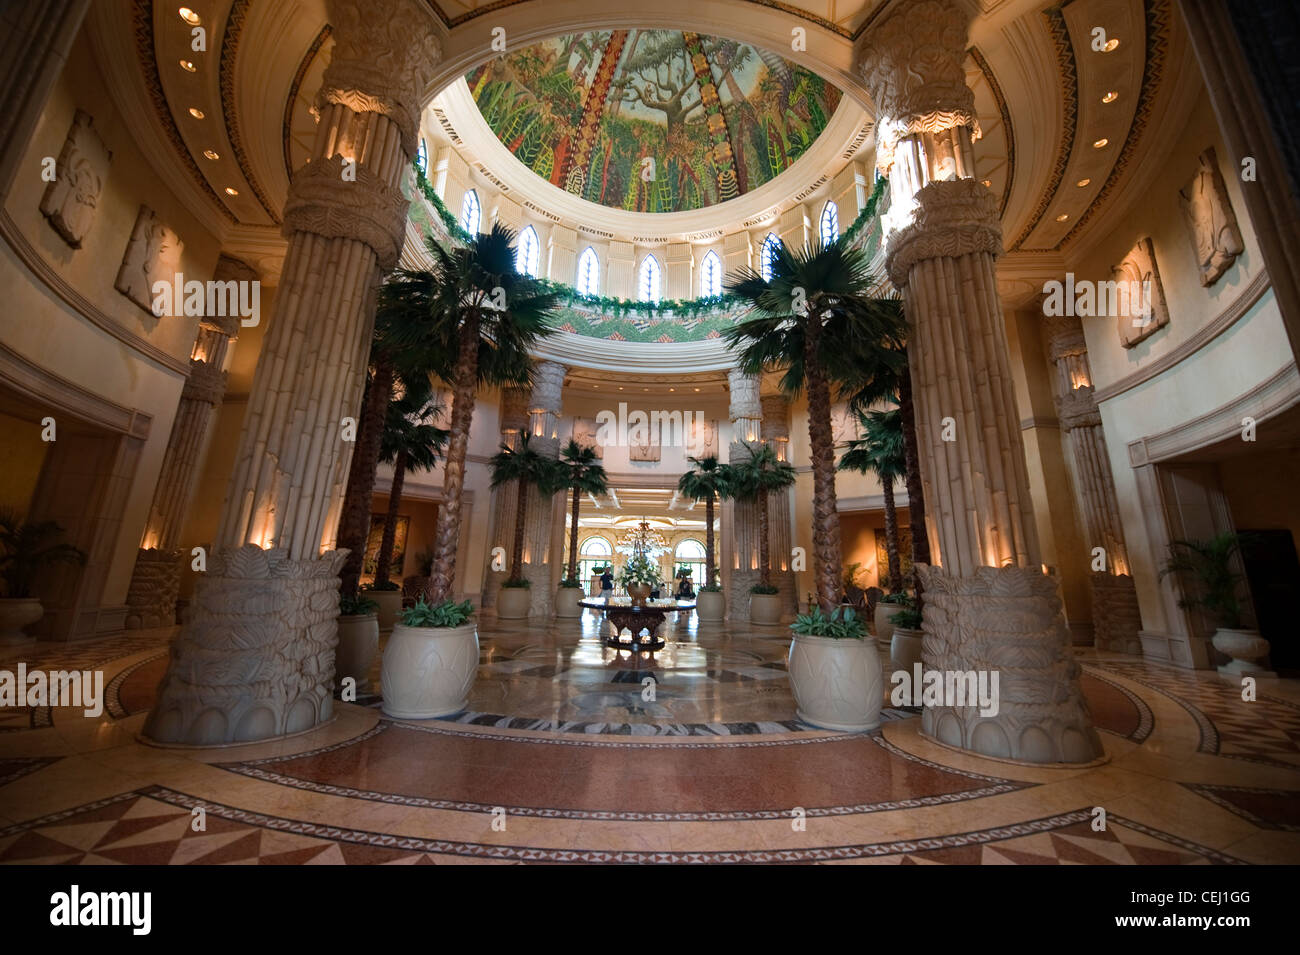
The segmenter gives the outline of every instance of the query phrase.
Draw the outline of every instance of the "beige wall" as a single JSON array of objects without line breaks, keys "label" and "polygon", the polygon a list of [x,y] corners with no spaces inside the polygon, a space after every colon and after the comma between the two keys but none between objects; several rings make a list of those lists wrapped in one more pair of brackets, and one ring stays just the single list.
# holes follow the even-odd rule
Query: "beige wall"
[{"label": "beige wall", "polygon": [[36,422],[22,419],[0,412],[0,461],[4,462],[0,470],[0,509],[16,511],[20,516],[26,516],[49,446],[41,437],[42,427]]}]

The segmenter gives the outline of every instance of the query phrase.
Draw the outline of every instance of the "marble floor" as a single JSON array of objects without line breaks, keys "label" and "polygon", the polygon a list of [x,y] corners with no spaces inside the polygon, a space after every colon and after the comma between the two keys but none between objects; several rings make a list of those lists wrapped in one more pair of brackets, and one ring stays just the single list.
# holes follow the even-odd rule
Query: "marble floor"
[{"label": "marble floor", "polygon": [[[1185,671],[1119,655],[1079,651],[1085,694],[1106,748],[1106,763],[1082,770],[1031,768],[957,753],[921,737],[916,711],[886,708],[881,729],[867,734],[830,733],[797,723],[784,665],[789,639],[781,628],[699,626],[693,615],[666,626],[667,647],[650,658],[604,647],[599,613],[589,610],[582,619],[540,625],[480,619],[481,665],[468,712],[444,721],[388,720],[379,709],[378,663],[369,693],[339,706],[333,722],[293,739],[213,750],[162,749],[140,743],[138,734],[164,668],[171,630],[133,632],[124,638],[73,645],[42,645],[0,652],[0,668],[100,669],[107,683],[104,713],[96,719],[62,708],[0,708],[0,863],[19,864],[598,862],[870,862],[899,864],[1221,864],[1300,862],[1300,680],[1262,680],[1256,702],[1214,673]],[[1093,831],[1093,809],[1106,809],[1106,831]]]}]

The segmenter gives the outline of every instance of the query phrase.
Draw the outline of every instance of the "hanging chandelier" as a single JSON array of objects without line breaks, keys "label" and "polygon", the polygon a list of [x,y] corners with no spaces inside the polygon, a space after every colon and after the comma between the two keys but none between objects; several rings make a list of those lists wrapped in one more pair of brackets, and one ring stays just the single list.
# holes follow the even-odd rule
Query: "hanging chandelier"
[{"label": "hanging chandelier", "polygon": [[657,531],[643,518],[634,530],[628,531],[615,544],[615,551],[630,556],[643,556],[654,559],[669,551],[670,546],[666,538]]}]

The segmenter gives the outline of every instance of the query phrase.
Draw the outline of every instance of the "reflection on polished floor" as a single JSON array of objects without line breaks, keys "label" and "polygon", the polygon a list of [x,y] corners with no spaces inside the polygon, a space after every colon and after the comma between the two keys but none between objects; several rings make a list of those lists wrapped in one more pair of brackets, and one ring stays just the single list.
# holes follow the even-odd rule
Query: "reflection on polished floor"
[{"label": "reflection on polished floor", "polygon": [[[341,706],[333,723],[291,740],[206,751],[158,749],[136,739],[163,667],[170,630],[137,632],[122,640],[27,649],[21,657],[30,667],[104,669],[106,710],[98,720],[64,709],[0,709],[0,860],[11,863],[259,863],[526,861],[841,861],[903,863],[1223,863],[1300,862],[1300,681],[1262,680],[1259,700],[1249,703],[1213,673],[1182,671],[1116,655],[1081,652],[1084,691],[1105,744],[1109,762],[1087,769],[1030,768],[956,753],[920,737],[914,712],[888,708],[879,732],[845,735],[796,723],[785,668],[785,630],[699,628],[693,616],[665,624],[666,648],[648,659],[604,647],[599,612],[540,626],[480,620],[481,664],[469,711],[447,721],[395,721],[382,716],[374,696]],[[1091,827],[1096,805],[1108,810],[1105,832]],[[192,809],[206,809],[207,830],[193,831]]]}]

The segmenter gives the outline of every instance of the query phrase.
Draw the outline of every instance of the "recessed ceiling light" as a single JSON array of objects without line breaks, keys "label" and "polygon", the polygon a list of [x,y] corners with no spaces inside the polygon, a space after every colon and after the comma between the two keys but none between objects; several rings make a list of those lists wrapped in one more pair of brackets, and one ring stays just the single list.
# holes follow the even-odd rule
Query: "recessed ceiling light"
[{"label": "recessed ceiling light", "polygon": [[1103,52],[1111,52],[1117,48],[1120,42],[1117,38],[1110,38],[1104,45],[1102,49]]},{"label": "recessed ceiling light", "polygon": [[668,390],[671,392],[675,392],[675,388],[671,388],[671,386]]},{"label": "recessed ceiling light", "polygon": [[624,386],[618,386],[618,390],[624,390],[623,387]]},{"label": "recessed ceiling light", "polygon": [[1064,222],[1069,219],[1069,214],[1063,213],[1055,217],[1057,222]]},{"label": "recessed ceiling light", "polygon": [[982,183],[985,187],[991,187],[991,181],[990,179],[986,179],[982,181]]},{"label": "recessed ceiling light", "polygon": [[1097,140],[1093,143],[1093,147],[1098,149],[1103,148],[1108,145],[1109,140],[1106,138],[1102,138]]},{"label": "recessed ceiling light", "polygon": [[197,119],[201,120],[205,118],[205,114],[199,108],[191,107],[187,110],[191,116]]},{"label": "recessed ceiling light", "polygon": [[701,389],[697,387],[698,388],[694,388],[695,393],[696,392],[699,392]]},{"label": "recessed ceiling light", "polygon": [[179,15],[185,22],[191,26],[196,26],[200,24],[201,20],[198,14],[191,9],[183,6],[178,11]]},{"label": "recessed ceiling light", "polygon": [[1092,180],[1089,178],[1084,178],[1079,180],[1076,184],[1080,188],[1088,186]]},{"label": "recessed ceiling light", "polygon": [[231,187],[226,187],[224,191],[227,195],[232,196],[236,196],[239,194],[237,190]]},{"label": "recessed ceiling light", "polygon": [[188,72],[194,73],[196,70],[195,64],[191,61],[183,59],[179,61],[179,65]]},{"label": "recessed ceiling light", "polygon": [[1117,91],[1109,91],[1102,97],[1102,101],[1105,105],[1113,102],[1117,99],[1119,95]]},{"label": "recessed ceiling light", "polygon": [[203,155],[210,160],[217,160],[220,158],[219,154],[215,151],[211,149],[205,149]]}]

